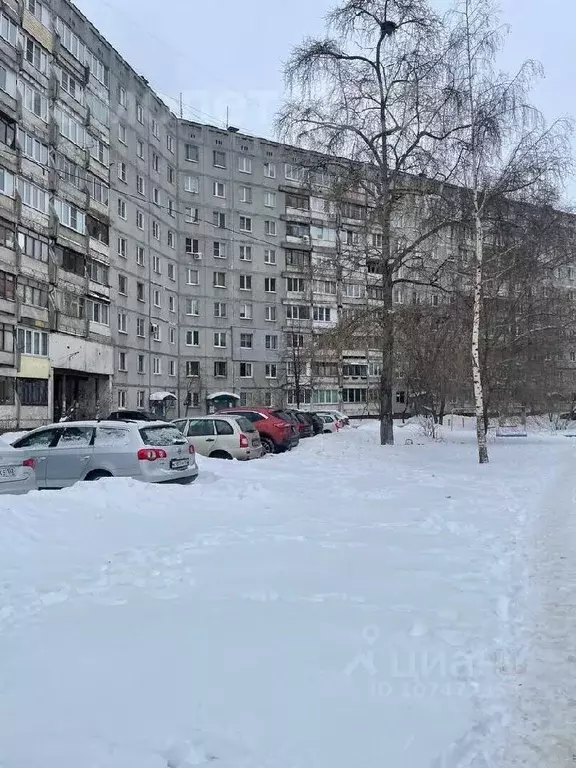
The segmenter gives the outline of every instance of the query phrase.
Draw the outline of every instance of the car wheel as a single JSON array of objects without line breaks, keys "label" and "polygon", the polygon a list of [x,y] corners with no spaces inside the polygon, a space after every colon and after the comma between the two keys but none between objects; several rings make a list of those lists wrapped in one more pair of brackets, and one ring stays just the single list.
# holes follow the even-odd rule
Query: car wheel
[{"label": "car wheel", "polygon": [[112,474],[106,471],[102,470],[95,470],[97,471],[90,472],[85,479],[87,481],[97,481],[103,478],[108,477],[112,477]]},{"label": "car wheel", "polygon": [[211,458],[228,460],[232,460],[233,458],[230,454],[224,451],[215,451],[208,456]]},{"label": "car wheel", "polygon": [[263,455],[272,454],[275,452],[275,447],[273,442],[270,438],[261,436],[261,443],[263,450]]}]

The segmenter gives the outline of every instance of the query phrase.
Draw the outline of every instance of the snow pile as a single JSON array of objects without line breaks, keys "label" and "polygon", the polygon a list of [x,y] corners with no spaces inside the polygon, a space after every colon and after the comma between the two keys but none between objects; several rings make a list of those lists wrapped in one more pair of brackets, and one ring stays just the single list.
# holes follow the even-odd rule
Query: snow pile
[{"label": "snow pile", "polygon": [[492,465],[478,467],[472,432],[444,430],[444,442],[429,443],[412,424],[399,430],[396,448],[379,447],[377,425],[364,424],[358,429],[307,440],[291,453],[243,464],[202,459],[199,481],[188,487],[158,487],[118,479],[0,500],[0,765],[12,768],[186,768],[211,764],[225,768],[362,768],[487,765],[480,754],[495,745],[510,690],[511,645],[515,642],[519,585],[524,572],[514,557],[526,520],[573,449],[571,441],[544,435],[492,444]]}]

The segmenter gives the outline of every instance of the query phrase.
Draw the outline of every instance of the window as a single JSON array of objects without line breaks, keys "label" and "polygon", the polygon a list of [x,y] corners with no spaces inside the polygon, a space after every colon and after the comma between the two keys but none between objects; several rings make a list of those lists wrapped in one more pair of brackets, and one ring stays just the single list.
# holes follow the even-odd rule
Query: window
[{"label": "window", "polygon": [[85,234],[86,228],[86,220],[85,213],[81,211],[73,205],[67,202],[56,199],[54,202],[54,207],[59,220],[62,225],[71,229],[81,234]]},{"label": "window", "polygon": [[174,326],[170,326],[169,329],[169,343],[172,344],[176,344],[176,329]]},{"label": "window", "polygon": [[244,303],[239,306],[239,315],[240,319],[252,320],[253,316],[253,309],[252,304]]},{"label": "window", "polygon": [[301,334],[287,334],[287,346],[291,348],[300,348],[304,347],[304,336]]},{"label": "window", "polygon": [[265,292],[275,293],[276,291],[276,278],[272,278],[268,277],[264,279],[264,288]]},{"label": "window", "polygon": [[168,183],[173,185],[175,182],[175,170],[172,166],[168,165],[167,166],[167,179]]},{"label": "window", "polygon": [[173,281],[177,280],[176,279],[176,269],[174,263],[169,262],[171,263],[168,263],[167,272],[168,278]]},{"label": "window", "polygon": [[10,17],[3,13],[0,13],[0,37],[6,40],[14,46],[16,45],[17,37],[17,26]]},{"label": "window", "polygon": [[310,264],[310,256],[307,252],[288,249],[286,251],[286,265],[302,268],[308,267]]},{"label": "window", "polygon": [[[17,190],[22,200],[22,203],[42,213],[48,213],[48,195],[45,190],[19,177],[16,181]],[[73,226],[65,222],[71,221],[70,215],[70,211],[74,210],[78,214],[75,220],[82,225],[83,232],[85,218],[83,213],[69,204],[56,200],[54,205],[62,223],[67,226]],[[11,176],[0,169],[0,191],[4,191],[5,194],[11,194]]]},{"label": "window", "polygon": [[199,193],[199,179],[197,176],[187,175],[184,178],[184,187],[185,191],[190,193],[197,194]]},{"label": "window", "polygon": [[157,323],[152,323],[152,337],[154,341],[161,341],[161,326]]},{"label": "window", "polygon": [[121,161],[122,162],[118,162],[118,177],[122,182],[126,183],[127,181],[127,168],[126,163]]},{"label": "window", "polygon": [[185,206],[185,219],[186,223],[190,223],[199,224],[199,210],[197,207]]},{"label": "window", "polygon": [[199,272],[197,269],[187,268],[187,285],[199,285]]},{"label": "window", "polygon": [[143,354],[138,354],[137,359],[137,373],[140,374],[145,374],[146,369],[145,368],[145,355]]},{"label": "window", "polygon": [[199,300],[197,299],[186,298],[186,314],[190,316],[199,316]]},{"label": "window", "polygon": [[214,347],[220,348],[224,348],[227,346],[226,333],[224,332],[214,332],[213,337]]},{"label": "window", "polygon": [[118,332],[125,334],[127,333],[127,314],[124,312],[118,312]]},{"label": "window", "polygon": [[104,125],[108,127],[110,119],[108,105],[89,90],[86,97],[87,103],[90,110],[90,118],[92,124],[94,118]]},{"label": "window", "polygon": [[213,286],[215,287],[226,288],[226,272],[213,272]]},{"label": "window", "polygon": [[199,330],[187,330],[185,337],[185,342],[187,346],[199,346]]},{"label": "window", "polygon": [[18,295],[23,305],[39,307],[44,308],[48,307],[48,296],[47,285],[36,281],[30,278],[20,277],[18,283]]},{"label": "window", "polygon": [[265,249],[264,254],[264,260],[265,264],[271,265],[275,265],[276,263],[276,254],[275,250],[271,249]]},{"label": "window", "polygon": [[[0,192],[8,196],[13,197],[14,195],[14,176],[10,173],[4,169],[0,169]],[[25,182],[22,181],[22,187],[24,187]],[[18,180],[19,183],[21,180]]]},{"label": "window", "polygon": [[156,307],[161,307],[161,291],[158,289],[154,289],[153,292],[153,305]]},{"label": "window", "polygon": [[315,280],[313,282],[313,288],[314,292],[327,294],[331,295],[335,295],[337,291],[337,286],[335,281]]},{"label": "window", "polygon": [[158,123],[156,119],[152,118],[151,126],[151,130],[154,137],[159,138],[159,128]]},{"label": "window", "polygon": [[277,321],[277,310],[276,306],[269,305],[265,307],[265,320],[270,322]]},{"label": "window", "polygon": [[406,401],[405,395],[405,391],[397,391],[396,394],[396,403],[399,404],[404,404]]},{"label": "window", "polygon": [[161,237],[161,230],[160,225],[155,219],[152,223],[152,234],[155,239],[159,241],[160,241]]},{"label": "window", "polygon": [[137,408],[140,409],[144,409],[145,405],[145,395],[146,395],[145,391],[139,390],[137,393]]},{"label": "window", "polygon": [[89,193],[92,199],[104,206],[107,207],[109,202],[109,187],[97,177],[89,173],[87,178],[89,189]]},{"label": "window", "polygon": [[[20,402],[22,406],[48,406],[48,381],[40,379],[28,379],[22,378],[17,380],[17,390]],[[34,440],[40,440],[46,433],[39,433],[34,436]],[[46,432],[50,437],[50,443],[53,438],[54,434],[53,429]],[[38,443],[35,445],[47,445],[48,442]]]},{"label": "window", "polygon": [[342,374],[344,378],[367,378],[368,372],[368,365],[352,364],[344,364],[342,368]]},{"label": "window", "polygon": [[159,171],[159,163],[160,159],[158,154],[154,152],[152,154],[152,165],[153,169],[157,174]]},{"label": "window", "polygon": [[310,319],[310,308],[305,305],[286,305],[286,315],[287,319],[292,320],[306,320]]},{"label": "window", "polygon": [[138,229],[143,230],[144,230],[144,215],[142,211],[138,210],[136,212],[136,225]]},{"label": "window", "polygon": [[1,376],[0,379],[0,405],[14,405],[15,386],[14,388],[15,381],[14,378]]},{"label": "window", "polygon": [[108,265],[104,264],[93,259],[88,259],[86,266],[86,271],[89,279],[98,284],[108,286],[109,282],[109,270]]},{"label": "window", "polygon": [[265,348],[268,350],[278,350],[278,335],[265,335]]},{"label": "window", "polygon": [[227,363],[224,361],[216,361],[214,364],[214,378],[225,378],[227,375]]},{"label": "window", "polygon": [[277,365],[274,363],[267,363],[265,366],[265,378],[270,379],[277,379]]},{"label": "window", "polygon": [[[29,111],[34,114],[45,122],[48,120],[48,102],[46,97],[41,94],[42,93],[25,81],[19,80],[18,88],[22,94],[22,100],[25,108]],[[6,80],[6,70],[4,70],[4,76]],[[63,114],[60,109],[60,114]],[[82,136],[83,138],[83,129]]]},{"label": "window", "polygon": [[155,205],[159,206],[160,204],[160,192],[158,188],[154,187],[153,189],[152,200]]},{"label": "window", "polygon": [[174,138],[171,134],[167,134],[166,141],[168,151],[173,154],[174,152]]},{"label": "window", "polygon": [[270,236],[276,236],[277,232],[276,225],[275,221],[266,220],[264,223],[264,231],[265,235]]},{"label": "window", "polygon": [[137,155],[140,159],[144,159],[144,143],[140,140],[138,138],[136,145],[136,151]]},{"label": "window", "polygon": [[82,104],[84,100],[84,89],[79,80],[74,76],[70,74],[65,70],[61,68],[56,68],[56,72],[59,77],[59,82],[62,89],[64,91],[77,101]]},{"label": "window", "polygon": [[344,388],[342,391],[342,401],[345,403],[363,403],[367,402],[367,390],[358,388]]},{"label": "window", "polygon": [[146,195],[145,194],[145,181],[143,177],[139,175],[137,175],[136,182],[136,189],[138,193],[142,196]]},{"label": "window", "polygon": [[144,266],[145,262],[145,256],[144,247],[142,246],[136,246],[136,262],[138,266]]},{"label": "window", "polygon": [[240,347],[243,349],[253,349],[253,334],[249,333],[240,333]]},{"label": "window", "polygon": [[213,226],[220,228],[226,228],[226,217],[225,213],[218,212],[214,211],[213,214]]},{"label": "window", "polygon": [[16,130],[16,124],[13,120],[0,116],[0,143],[4,144],[13,149],[15,148]]},{"label": "window", "polygon": [[189,254],[199,254],[199,240],[187,237],[185,239],[185,252]]},{"label": "window", "polygon": [[268,178],[276,178],[276,167],[274,163],[265,162],[263,168],[264,176]]},{"label": "window", "polygon": [[247,186],[239,186],[239,201],[243,203],[252,204],[252,188]]},{"label": "window", "polygon": [[25,42],[24,55],[26,60],[42,73],[46,73],[47,63],[47,56],[43,48],[32,39],[24,35]]},{"label": "window", "polygon": [[15,285],[16,283],[15,276],[0,270],[0,298],[15,301]]},{"label": "window", "polygon": [[297,165],[293,164],[285,164],[285,179],[298,182],[303,182],[305,177],[305,173],[304,169]]},{"label": "window", "polygon": [[161,363],[161,359],[158,357],[153,357],[152,362],[153,362],[152,371],[154,375],[160,375],[162,370]]},{"label": "window", "polygon": [[243,261],[252,261],[252,247],[250,246],[241,245],[239,249],[239,259]]},{"label": "window", "polygon": [[185,160],[188,162],[195,162],[195,163],[199,161],[199,150],[198,146],[190,144],[185,144]]},{"label": "window", "polygon": [[144,111],[142,105],[138,102],[136,102],[136,118],[139,123],[143,124],[144,122]]},{"label": "window", "polygon": [[88,319],[96,323],[108,326],[109,324],[109,305],[95,300],[87,300],[86,305]]},{"label": "window", "polygon": [[239,286],[240,290],[252,290],[252,276],[247,274],[240,274],[239,279]]},{"label": "window", "polygon": [[[20,226],[18,237],[19,244],[22,252],[40,261],[47,261],[47,242],[43,243],[31,237],[32,242],[31,246],[26,250],[26,239],[28,236],[24,234]],[[13,250],[15,246],[14,225],[0,219],[0,245]],[[34,245],[36,242],[38,246],[44,245],[44,255],[40,247],[35,248]]]},{"label": "window", "polygon": [[214,302],[214,318],[227,318],[227,307],[226,303],[220,302]]},{"label": "window", "polygon": [[215,241],[213,244],[213,254],[215,258],[226,258],[227,255],[226,250],[226,242]]},{"label": "window", "polygon": [[18,351],[25,355],[48,357],[48,333],[41,331],[24,328],[18,328],[17,333],[17,347]]},{"label": "window", "polygon": [[221,182],[213,182],[213,196],[221,198],[225,198],[225,184]]},{"label": "window", "polygon": [[288,277],[286,283],[287,281],[287,292],[304,292],[306,289],[306,282],[303,278],[293,277]]},{"label": "window", "polygon": [[225,152],[217,150],[213,150],[213,166],[220,168],[226,168],[226,156]]},{"label": "window", "polygon": [[118,274],[118,292],[123,295],[127,295],[128,288],[128,284],[127,277],[124,275]]},{"label": "window", "polygon": [[123,372],[127,371],[127,356],[126,352],[120,351],[118,354],[118,370]]},{"label": "window", "polygon": [[136,329],[136,335],[141,338],[145,337],[145,319],[143,318],[137,318]]},{"label": "window", "polygon": [[252,232],[252,218],[250,217],[240,216],[240,231],[245,232]]},{"label": "window", "polygon": [[127,210],[126,201],[121,198],[118,198],[117,203],[117,209],[118,215],[121,219],[126,220],[127,218]]},{"label": "window", "polygon": [[92,138],[90,146],[90,155],[101,164],[107,167],[109,164],[109,150],[108,146],[98,139]]},{"label": "window", "polygon": [[125,108],[127,107],[127,94],[126,89],[122,86],[118,85],[118,101],[121,106]]},{"label": "window", "polygon": [[244,156],[240,156],[238,159],[238,168],[239,172],[248,174],[252,174],[252,162],[251,158]]},{"label": "window", "polygon": [[266,192],[264,198],[264,203],[265,207],[275,208],[276,204],[276,193],[274,192]]},{"label": "window", "polygon": [[239,374],[240,378],[252,378],[253,374],[253,364],[248,362],[241,362],[239,365]]},{"label": "window", "polygon": [[313,318],[315,321],[326,322],[330,322],[331,318],[331,309],[328,307],[313,307]]},{"label": "window", "polygon": [[176,376],[176,361],[174,360],[170,360],[169,363],[169,376],[173,377]]},{"label": "window", "polygon": [[145,287],[143,283],[139,282],[138,281],[136,285],[137,287],[137,301],[142,302],[146,301],[145,300]]},{"label": "window", "polygon": [[168,307],[170,312],[176,312],[176,301],[175,296],[171,295],[169,297],[169,305]]},{"label": "window", "polygon": [[200,377],[200,363],[197,361],[186,361],[186,377]]}]

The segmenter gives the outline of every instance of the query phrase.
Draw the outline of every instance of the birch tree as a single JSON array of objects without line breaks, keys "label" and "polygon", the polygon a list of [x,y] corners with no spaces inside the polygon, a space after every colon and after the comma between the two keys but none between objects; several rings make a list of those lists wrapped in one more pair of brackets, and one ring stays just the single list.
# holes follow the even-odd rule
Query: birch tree
[{"label": "birch tree", "polygon": [[494,64],[504,41],[503,30],[498,25],[497,8],[488,0],[461,0],[455,11],[451,35],[451,74],[445,86],[458,93],[459,123],[470,127],[454,136],[454,150],[458,168],[456,176],[463,190],[463,220],[474,254],[471,353],[479,463],[489,462],[481,359],[481,348],[485,284],[484,273],[486,248],[497,243],[498,231],[494,224],[506,201],[538,207],[558,204],[562,179],[570,165],[569,126],[564,120],[547,127],[541,115],[528,101],[530,88],[542,69],[534,62],[528,61],[513,76],[495,71]]},{"label": "birch tree", "polygon": [[436,240],[453,216],[451,208],[456,197],[453,193],[443,194],[452,174],[454,157],[443,149],[461,128],[450,121],[459,116],[459,91],[447,87],[450,60],[446,28],[425,0],[346,0],[328,15],[326,39],[307,39],[295,49],[285,69],[289,98],[281,111],[278,122],[281,136],[292,144],[330,156],[333,167],[340,167],[343,175],[356,176],[356,187],[364,193],[369,221],[379,235],[372,248],[382,297],[374,318],[378,320],[382,369],[379,384],[380,443],[393,444],[394,315],[393,304],[394,286],[402,282],[422,284],[441,279],[441,265],[434,266],[432,277],[421,269],[414,273],[414,262],[425,264],[424,255],[436,248]]}]

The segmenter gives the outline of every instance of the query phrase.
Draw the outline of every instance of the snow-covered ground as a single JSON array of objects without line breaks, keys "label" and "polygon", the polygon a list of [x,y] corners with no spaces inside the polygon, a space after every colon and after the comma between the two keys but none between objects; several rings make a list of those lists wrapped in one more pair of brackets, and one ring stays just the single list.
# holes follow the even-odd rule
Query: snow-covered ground
[{"label": "snow-covered ground", "polygon": [[[519,765],[529,766],[527,733],[552,700],[557,708],[553,726],[561,729],[563,699],[571,696],[571,682],[555,664],[565,650],[555,634],[570,628],[559,587],[576,569],[557,565],[573,499],[572,465],[576,441],[544,434],[492,442],[490,466],[477,466],[472,431],[445,429],[445,441],[431,444],[412,426],[398,429],[395,448],[379,447],[377,425],[369,423],[337,434],[303,441],[295,452],[245,464],[201,460],[201,478],[191,487],[152,487],[132,481],[111,480],[22,497],[0,497],[0,767],[5,768],[184,768],[211,764],[225,768],[502,768],[527,749]],[[535,666],[530,652],[539,623],[549,628]],[[542,698],[540,689],[549,664],[554,668],[553,692]],[[561,766],[545,756],[533,765]],[[532,703],[518,697],[524,683]],[[543,578],[539,562],[548,564]]]}]

